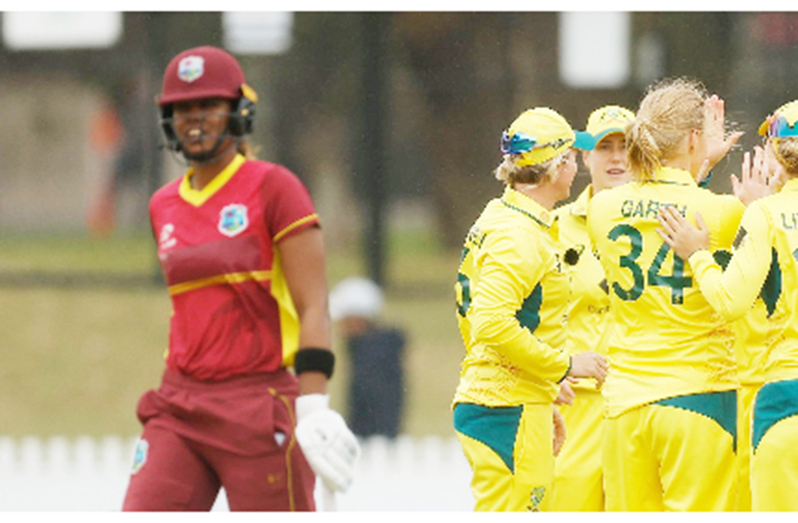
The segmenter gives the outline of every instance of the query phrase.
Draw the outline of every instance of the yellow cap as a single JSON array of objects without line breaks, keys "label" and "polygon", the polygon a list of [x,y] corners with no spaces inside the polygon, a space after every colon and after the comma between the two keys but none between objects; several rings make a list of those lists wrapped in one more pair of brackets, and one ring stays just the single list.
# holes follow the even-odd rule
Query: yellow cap
[{"label": "yellow cap", "polygon": [[521,159],[517,160],[516,164],[521,166],[538,164],[543,163],[559,155],[572,147],[587,150],[593,149],[593,139],[586,133],[573,130],[564,117],[552,109],[544,107],[538,107],[524,111],[509,127],[502,135],[501,150],[504,154],[521,154]]},{"label": "yellow cap", "polygon": [[596,144],[602,140],[606,135],[613,133],[624,133],[629,124],[633,122],[635,118],[635,113],[623,107],[615,105],[608,105],[597,109],[592,112],[588,119],[586,130],[593,138]]}]

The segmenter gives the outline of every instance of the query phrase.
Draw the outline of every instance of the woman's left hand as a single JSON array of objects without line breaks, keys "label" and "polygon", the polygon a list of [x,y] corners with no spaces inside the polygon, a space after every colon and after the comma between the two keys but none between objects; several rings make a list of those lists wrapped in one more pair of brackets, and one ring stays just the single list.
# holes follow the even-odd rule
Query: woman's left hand
[{"label": "woman's left hand", "polygon": [[658,219],[663,229],[657,229],[658,233],[677,255],[685,261],[696,251],[709,248],[709,231],[699,212],[696,212],[696,219],[697,227],[690,224],[682,214],[672,206],[667,206],[659,208]]},{"label": "woman's left hand", "polygon": [[558,396],[555,398],[554,403],[556,405],[566,404],[567,405],[572,405],[575,398],[575,394],[569,382],[574,382],[578,381],[568,377],[561,382]]}]

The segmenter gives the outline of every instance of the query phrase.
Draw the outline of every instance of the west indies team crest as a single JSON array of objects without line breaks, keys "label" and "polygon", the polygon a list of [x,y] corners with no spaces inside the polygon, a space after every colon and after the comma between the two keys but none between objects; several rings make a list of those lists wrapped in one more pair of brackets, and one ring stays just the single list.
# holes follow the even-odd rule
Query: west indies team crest
[{"label": "west indies team crest", "polygon": [[248,210],[246,206],[242,204],[232,204],[224,207],[220,213],[220,218],[218,226],[219,231],[226,236],[233,237],[244,231],[249,226],[248,214]]},{"label": "west indies team crest", "polygon": [[204,57],[192,55],[184,58],[178,63],[178,77],[185,82],[191,83],[201,77],[204,73]]}]

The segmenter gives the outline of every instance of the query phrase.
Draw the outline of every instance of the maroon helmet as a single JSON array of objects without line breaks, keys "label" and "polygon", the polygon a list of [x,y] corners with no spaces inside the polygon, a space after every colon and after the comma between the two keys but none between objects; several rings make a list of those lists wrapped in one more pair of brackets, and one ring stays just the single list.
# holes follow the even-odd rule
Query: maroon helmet
[{"label": "maroon helmet", "polygon": [[[161,115],[161,126],[167,141],[167,147],[175,151],[181,151],[182,147],[172,127],[173,103],[210,98],[221,98],[233,101],[227,132],[234,137],[240,137],[253,131],[255,108],[257,96],[254,90],[246,84],[244,73],[239,63],[230,53],[212,46],[202,46],[186,50],[175,56],[168,65],[164,74],[162,91],[157,100]],[[187,158],[194,160],[207,160],[213,156],[221,143],[222,136],[216,146],[205,154],[190,157],[183,151]]]},{"label": "maroon helmet", "polygon": [[210,46],[201,46],[181,52],[171,60],[166,69],[163,80],[162,91],[158,99],[158,103],[160,107],[177,102],[207,98],[239,99],[242,95],[242,86],[246,83],[243,71],[238,62],[232,55],[221,49]]}]

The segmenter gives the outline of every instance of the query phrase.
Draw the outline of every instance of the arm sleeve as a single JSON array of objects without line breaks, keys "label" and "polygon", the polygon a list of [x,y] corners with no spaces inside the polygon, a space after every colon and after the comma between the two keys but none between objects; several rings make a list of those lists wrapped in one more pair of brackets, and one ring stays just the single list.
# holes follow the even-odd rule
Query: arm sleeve
[{"label": "arm sleeve", "polygon": [[319,219],[308,191],[302,182],[290,171],[284,167],[275,164],[265,182],[269,185],[263,189],[266,191],[264,216],[266,220],[266,225],[274,241],[278,242],[285,237],[310,227],[319,225]]},{"label": "arm sleeve", "polygon": [[752,204],[745,213],[737,234],[739,243],[725,271],[720,268],[708,250],[697,251],[688,259],[702,293],[713,308],[727,321],[735,320],[743,316],[750,308],[761,290],[771,264],[772,252],[768,223],[761,206]]},{"label": "arm sleeve", "polygon": [[528,328],[522,327],[516,315],[525,300],[538,285],[545,272],[545,263],[527,231],[499,231],[488,238],[482,248],[483,259],[479,285],[472,302],[473,312],[471,319],[472,339],[499,352],[514,365],[529,373],[549,381],[558,382],[565,376],[570,366],[570,357],[538,339]]}]

